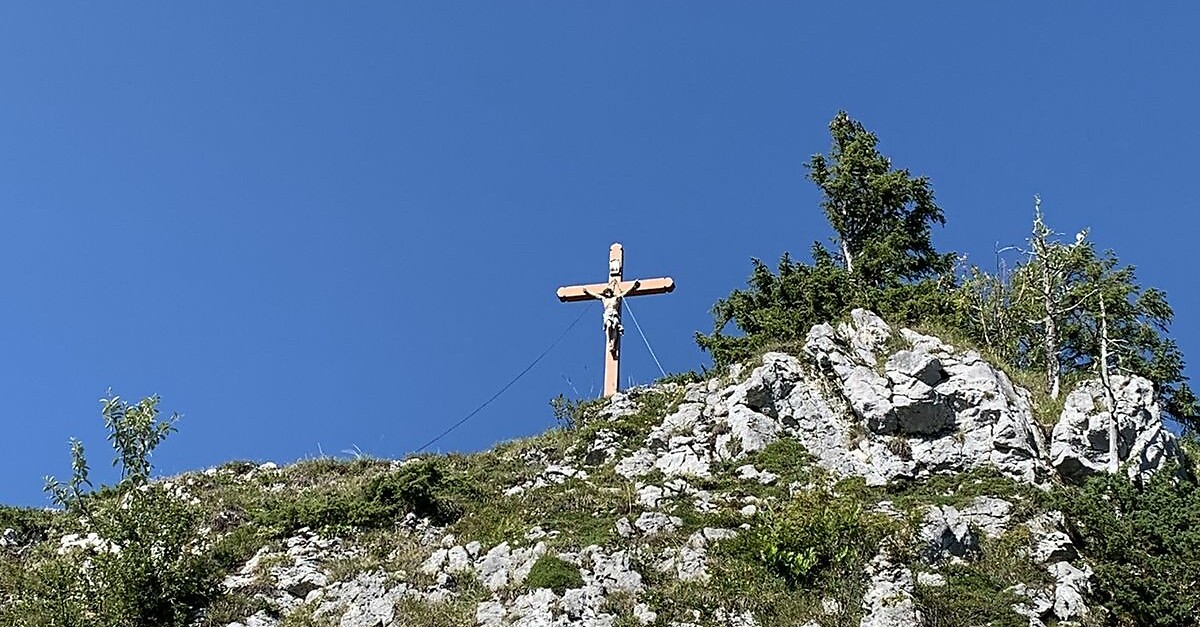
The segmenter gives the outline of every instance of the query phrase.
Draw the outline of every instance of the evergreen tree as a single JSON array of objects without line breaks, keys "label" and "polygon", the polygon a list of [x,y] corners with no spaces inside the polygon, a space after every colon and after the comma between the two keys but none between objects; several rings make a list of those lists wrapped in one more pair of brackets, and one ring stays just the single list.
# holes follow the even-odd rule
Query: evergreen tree
[{"label": "evergreen tree", "polygon": [[913,177],[907,169],[894,169],[889,158],[878,152],[878,138],[842,111],[835,116],[829,126],[833,141],[830,155],[815,154],[807,165],[809,178],[820,187],[824,198],[821,204],[827,218],[837,234],[836,240],[843,268],[867,285],[881,287],[928,277],[950,271],[954,255],[940,255],[933,249],[931,238],[931,224],[944,224],[944,215],[934,199],[934,194],[927,177]]},{"label": "evergreen tree", "polygon": [[1143,288],[1138,284],[1134,266],[1122,266],[1112,250],[1096,255],[1089,241],[1086,250],[1090,253],[1083,271],[1084,286],[1092,295],[1088,302],[1069,318],[1064,328],[1064,361],[1074,369],[1088,368],[1102,374],[1104,369],[1142,376],[1152,381],[1165,410],[1192,428],[1200,427],[1193,417],[1197,410],[1197,400],[1183,373],[1184,360],[1177,343],[1166,335],[1174,315],[1164,292],[1155,288]]},{"label": "evergreen tree", "polygon": [[[815,264],[808,265],[794,261],[786,252],[780,260],[775,273],[759,259],[752,259],[753,270],[745,290],[736,289],[727,297],[718,301],[713,308],[715,323],[712,335],[696,334],[698,345],[711,354],[716,364],[721,366],[742,361],[767,348],[799,344],[813,325],[841,317],[861,298],[856,285],[823,247],[814,244],[813,253]],[[731,321],[743,332],[741,336],[724,335],[722,331]]]},{"label": "evergreen tree", "polygon": [[[936,253],[931,244],[931,224],[945,222],[927,177],[912,177],[908,171],[892,169],[890,160],[877,151],[878,138],[842,111],[829,123],[834,145],[829,156],[815,155],[807,165],[810,179],[821,188],[824,198],[822,206],[836,234],[838,257],[818,242],[813,245],[811,266],[794,260],[784,253],[775,273],[757,258],[745,290],[736,290],[713,306],[714,329],[711,335],[697,334],[697,342],[720,366],[741,361],[766,348],[801,342],[812,325],[840,318],[854,307],[866,307],[899,321],[936,318],[953,313],[946,289],[954,255]],[[739,336],[724,335],[723,330],[731,321],[743,334]]]}]

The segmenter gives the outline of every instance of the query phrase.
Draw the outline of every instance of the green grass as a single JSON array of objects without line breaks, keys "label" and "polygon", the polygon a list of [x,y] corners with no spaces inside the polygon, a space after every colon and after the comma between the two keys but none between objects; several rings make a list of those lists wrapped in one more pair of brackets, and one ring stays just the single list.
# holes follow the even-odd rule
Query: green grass
[{"label": "green grass", "polygon": [[490,597],[490,593],[474,577],[465,577],[456,581],[457,595],[443,602],[431,602],[411,597],[405,597],[397,603],[393,624],[408,627],[461,627],[475,624],[475,611],[478,603]]},{"label": "green grass", "polygon": [[582,577],[578,567],[550,554],[546,554],[539,558],[533,565],[523,583],[526,589],[548,588],[561,595],[568,589],[582,587],[583,583]]}]

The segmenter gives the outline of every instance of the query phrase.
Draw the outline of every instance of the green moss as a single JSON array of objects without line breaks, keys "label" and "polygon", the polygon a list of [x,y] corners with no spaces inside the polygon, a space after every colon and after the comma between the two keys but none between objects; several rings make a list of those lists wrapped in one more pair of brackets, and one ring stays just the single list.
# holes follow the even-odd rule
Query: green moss
[{"label": "green moss", "polygon": [[582,575],[578,567],[550,554],[546,554],[539,558],[534,564],[524,582],[525,587],[529,589],[548,588],[561,595],[568,589],[583,587]]},{"label": "green moss", "polygon": [[405,597],[397,603],[394,624],[409,627],[459,627],[475,624],[475,610],[479,602],[490,597],[490,593],[475,578],[466,578],[455,582],[457,589],[456,595],[442,602],[431,602],[409,596]]}]

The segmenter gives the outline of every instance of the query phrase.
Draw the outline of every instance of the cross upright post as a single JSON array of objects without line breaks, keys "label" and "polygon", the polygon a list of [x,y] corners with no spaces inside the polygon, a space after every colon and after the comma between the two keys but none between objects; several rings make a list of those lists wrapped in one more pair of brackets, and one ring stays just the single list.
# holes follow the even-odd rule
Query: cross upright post
[{"label": "cross upright post", "polygon": [[609,398],[619,390],[621,336],[624,330],[621,323],[623,298],[634,296],[662,294],[673,292],[675,285],[674,280],[668,277],[628,281],[623,281],[623,270],[624,258],[622,244],[614,243],[610,248],[608,268],[608,279],[607,283],[568,286],[560,287],[556,293],[561,302],[576,302],[599,299],[604,307],[603,319],[606,338],[604,396]]}]

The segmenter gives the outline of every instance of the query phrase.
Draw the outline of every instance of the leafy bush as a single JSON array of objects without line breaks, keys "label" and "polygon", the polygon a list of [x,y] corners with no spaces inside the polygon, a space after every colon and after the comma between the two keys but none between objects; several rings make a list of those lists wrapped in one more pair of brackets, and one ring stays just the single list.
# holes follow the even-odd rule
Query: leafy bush
[{"label": "leafy bush", "polygon": [[779,510],[768,509],[759,514],[756,524],[747,534],[748,547],[760,562],[794,586],[806,586],[822,576],[853,573],[857,577],[865,560],[875,554],[878,544],[885,535],[887,526],[882,518],[863,511],[861,505],[853,499],[823,491],[802,493]]},{"label": "leafy bush", "polygon": [[9,624],[57,626],[78,625],[143,625],[184,626],[218,593],[222,572],[204,544],[198,540],[201,518],[197,510],[163,487],[150,486],[95,503],[90,519],[54,553],[45,552],[33,567],[13,575],[16,581],[14,599],[1,617]]},{"label": "leafy bush", "polygon": [[1058,495],[1073,538],[1094,569],[1098,600],[1124,624],[1170,627],[1193,626],[1200,611],[1200,489],[1194,477],[1179,480],[1164,470],[1143,486],[1133,484],[1120,475],[1101,474],[1092,478],[1081,488],[1063,487]]},{"label": "leafy bush", "polygon": [[358,487],[342,488],[328,487],[280,497],[278,501],[256,509],[255,515],[259,523],[282,536],[305,526],[316,529],[343,528],[377,528],[393,524],[410,512],[429,518],[437,524],[447,524],[457,519],[463,511],[451,494],[470,490],[449,480],[444,474],[439,459],[427,459],[408,463],[395,471],[369,478]]},{"label": "leafy bush", "polygon": [[[141,485],[148,482],[152,466],[150,460],[153,451],[174,429],[180,415],[174,413],[168,420],[158,420],[158,395],[147,397],[132,405],[110,393],[99,401],[103,404],[102,415],[109,433],[107,438],[116,452],[113,464],[121,469],[121,480],[117,488],[122,489]],[[65,485],[52,476],[46,476],[44,491],[50,494],[51,502],[74,513],[86,513],[85,502],[86,493],[84,486],[91,488],[88,464],[82,442],[72,438],[70,442],[72,461],[72,477]]]},{"label": "leafy bush", "polygon": [[122,484],[141,485],[149,480],[151,469],[150,458],[154,449],[172,432],[176,431],[175,424],[179,418],[179,414],[172,414],[169,419],[163,420],[158,419],[159,396],[155,395],[143,399],[132,406],[117,396],[110,394],[101,401],[103,405],[102,414],[109,432],[108,438],[117,454],[112,465],[121,467]]},{"label": "leafy bush", "polygon": [[561,595],[568,589],[583,587],[582,575],[578,567],[552,555],[546,554],[541,557],[535,562],[525,580],[524,584],[528,589],[547,588]]},{"label": "leafy bush", "polygon": [[132,406],[111,395],[104,400],[104,417],[123,477],[117,485],[103,487],[96,493],[86,492],[88,467],[82,444],[72,440],[73,477],[66,485],[48,477],[47,489],[55,503],[66,508],[70,517],[62,523],[71,531],[57,547],[43,546],[22,569],[11,568],[3,574],[9,598],[0,614],[3,624],[48,626],[105,625],[141,625],[184,626],[218,593],[221,570],[201,532],[203,516],[181,488],[168,483],[147,484],[152,467],[149,458],[153,449],[172,431],[177,415],[166,421],[157,420],[157,397],[149,397]]}]

